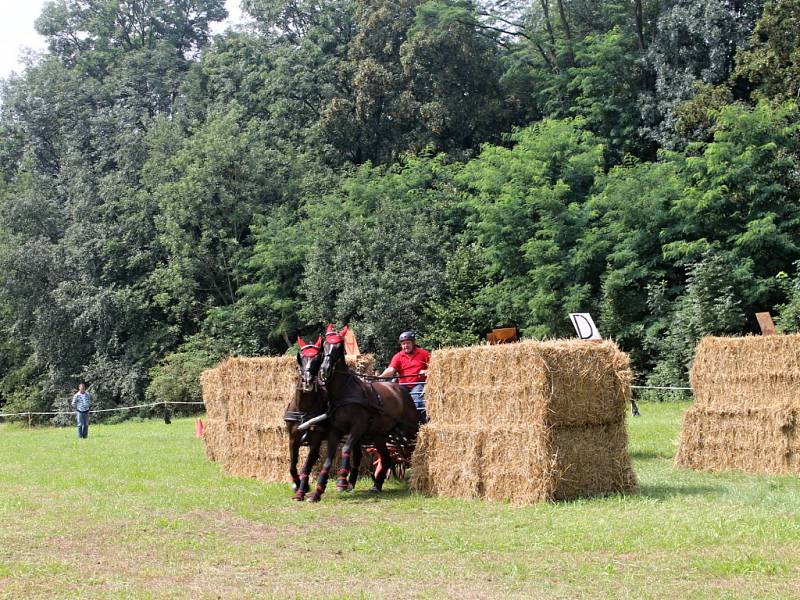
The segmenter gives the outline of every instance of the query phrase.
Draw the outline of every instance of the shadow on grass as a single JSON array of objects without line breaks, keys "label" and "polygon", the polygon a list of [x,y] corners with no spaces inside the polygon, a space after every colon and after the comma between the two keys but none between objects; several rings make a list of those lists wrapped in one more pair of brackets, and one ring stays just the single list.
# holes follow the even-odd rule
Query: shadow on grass
[{"label": "shadow on grass", "polygon": [[675,456],[661,452],[657,452],[653,450],[640,450],[638,451],[630,451],[629,456],[633,459],[673,459]]},{"label": "shadow on grass", "polygon": [[374,492],[370,491],[371,485],[371,481],[359,481],[355,490],[348,492],[341,492],[333,491],[337,499],[344,501],[355,501],[359,502],[370,501],[390,501],[409,497],[413,494],[407,485],[399,488],[393,488],[385,489],[381,492]]},{"label": "shadow on grass", "polygon": [[720,493],[725,489],[721,486],[699,485],[693,485],[689,484],[685,485],[676,484],[674,485],[640,485],[640,495],[644,497],[658,499],[662,500],[682,496],[694,496],[711,495]]}]

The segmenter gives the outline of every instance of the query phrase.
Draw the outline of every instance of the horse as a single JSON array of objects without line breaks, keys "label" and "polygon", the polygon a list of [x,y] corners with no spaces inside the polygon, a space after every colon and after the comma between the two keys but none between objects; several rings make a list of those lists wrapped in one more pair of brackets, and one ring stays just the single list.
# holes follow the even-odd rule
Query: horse
[{"label": "horse", "polygon": [[[287,407],[284,417],[289,438],[290,472],[295,493],[292,498],[300,502],[304,499],[309,489],[309,476],[314,465],[319,458],[321,443],[327,436],[327,428],[324,418],[327,407],[327,397],[325,389],[317,381],[317,375],[322,361],[321,346],[322,339],[320,335],[315,344],[306,344],[300,336],[297,340],[299,348],[297,356],[298,370],[300,377],[294,396]],[[358,474],[361,457],[360,445],[353,454],[355,469],[348,481],[350,488],[354,487]],[[300,447],[306,442],[310,449],[302,471],[298,473],[297,467]],[[323,418],[312,427],[303,425],[319,417]]]},{"label": "horse", "polygon": [[368,383],[347,367],[345,360],[344,337],[348,330],[347,326],[337,333],[332,325],[328,325],[323,344],[323,358],[318,375],[319,380],[326,386],[328,398],[328,428],[327,455],[319,475],[315,492],[309,497],[309,501],[320,501],[325,490],[339,441],[345,438],[341,454],[341,462],[337,480],[337,489],[343,489],[347,486],[351,451],[362,443],[373,445],[381,458],[373,474],[374,484],[371,491],[380,493],[391,464],[391,460],[386,441],[392,436],[415,440],[419,427],[418,413],[408,390],[394,382]]}]

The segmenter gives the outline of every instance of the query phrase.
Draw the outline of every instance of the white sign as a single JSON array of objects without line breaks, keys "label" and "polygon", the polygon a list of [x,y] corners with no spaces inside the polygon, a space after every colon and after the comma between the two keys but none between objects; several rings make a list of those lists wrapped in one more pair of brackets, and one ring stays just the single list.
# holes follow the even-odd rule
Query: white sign
[{"label": "white sign", "polygon": [[602,339],[590,314],[588,313],[570,313],[569,315],[577,334],[578,338],[585,340],[597,340]]}]

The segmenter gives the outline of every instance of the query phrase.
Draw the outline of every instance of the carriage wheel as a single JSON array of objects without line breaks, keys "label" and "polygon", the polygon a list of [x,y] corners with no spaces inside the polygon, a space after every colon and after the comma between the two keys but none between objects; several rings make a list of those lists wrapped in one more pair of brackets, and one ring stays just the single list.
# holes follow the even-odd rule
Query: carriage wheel
[{"label": "carriage wheel", "polygon": [[406,474],[406,465],[405,461],[401,461],[397,462],[394,462],[391,469],[392,475],[397,479],[402,481],[405,480]]}]

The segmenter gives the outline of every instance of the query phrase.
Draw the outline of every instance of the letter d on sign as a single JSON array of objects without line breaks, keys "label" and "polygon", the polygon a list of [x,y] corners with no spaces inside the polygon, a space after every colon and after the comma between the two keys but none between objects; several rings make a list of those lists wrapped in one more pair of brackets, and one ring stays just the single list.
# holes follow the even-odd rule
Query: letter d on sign
[{"label": "letter d on sign", "polygon": [[578,338],[586,340],[597,340],[602,339],[589,313],[570,313],[569,316],[576,331]]}]

